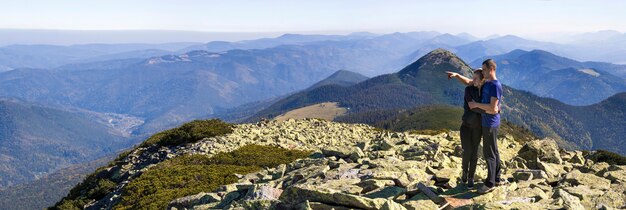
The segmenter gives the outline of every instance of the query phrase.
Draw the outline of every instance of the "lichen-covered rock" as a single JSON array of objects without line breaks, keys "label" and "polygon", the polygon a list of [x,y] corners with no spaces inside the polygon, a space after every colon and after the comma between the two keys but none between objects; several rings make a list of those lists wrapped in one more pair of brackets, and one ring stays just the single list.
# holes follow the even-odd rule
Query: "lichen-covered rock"
[{"label": "lichen-covered rock", "polygon": [[545,140],[527,142],[518,152],[518,156],[528,161],[530,167],[534,169],[538,169],[536,165],[537,164],[537,160],[542,161],[548,163],[561,164],[562,162],[560,155],[559,149],[556,142],[551,139],[543,139]]},{"label": "lichen-covered rock", "polygon": [[614,182],[617,182],[626,183],[626,170],[616,170],[614,171],[609,171],[604,173],[603,176],[610,180]]},{"label": "lichen-covered rock", "polygon": [[517,171],[513,173],[513,175],[514,179],[518,181],[528,181],[533,179],[533,173],[528,171]]},{"label": "lichen-covered rock", "polygon": [[380,210],[406,210],[406,208],[400,204],[397,203],[392,200],[387,200],[383,205]]},{"label": "lichen-covered rock", "polygon": [[364,197],[373,198],[395,199],[402,195],[406,193],[407,190],[404,188],[396,186],[389,186],[384,188],[377,191],[371,192],[364,195],[363,194]]},{"label": "lichen-covered rock", "polygon": [[557,189],[555,192],[553,197],[561,199],[563,201],[563,205],[566,209],[577,210],[584,210],[585,208],[581,203],[579,198],[570,194],[565,191],[561,189]]},{"label": "lichen-covered rock", "polygon": [[[219,196],[215,193],[200,193],[198,194],[189,196],[181,198],[176,199],[170,202],[168,206],[168,209],[189,209],[194,207],[195,206],[204,205],[208,207],[213,207],[217,205],[221,201],[221,197]],[[213,204],[214,205],[209,205],[209,204]]]},{"label": "lichen-covered rock", "polygon": [[508,197],[519,197],[534,198],[534,201],[539,201],[543,199],[548,199],[550,196],[544,192],[541,188],[535,187],[531,187],[533,188],[519,188],[514,191],[510,192],[507,196]]},{"label": "lichen-covered rock", "polygon": [[573,185],[585,185],[590,187],[591,188],[596,189],[600,189],[605,190],[610,188],[611,184],[610,180],[591,174],[583,173],[577,170],[574,170],[564,176],[564,181],[569,183]]},{"label": "lichen-covered rock", "polygon": [[269,185],[254,185],[248,189],[247,193],[244,197],[243,199],[246,200],[277,200],[280,196],[281,195],[283,190],[268,186]]},{"label": "lichen-covered rock", "polygon": [[312,186],[293,186],[286,189],[281,196],[280,200],[288,202],[294,205],[307,201],[318,202],[356,208],[367,209],[380,209],[387,200],[379,198],[372,199],[370,198],[333,191],[332,189],[317,189]]}]

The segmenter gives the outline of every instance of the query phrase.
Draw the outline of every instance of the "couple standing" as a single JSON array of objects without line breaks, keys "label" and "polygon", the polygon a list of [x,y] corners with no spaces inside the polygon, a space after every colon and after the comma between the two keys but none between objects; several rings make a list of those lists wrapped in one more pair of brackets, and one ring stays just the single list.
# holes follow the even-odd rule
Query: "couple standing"
[{"label": "couple standing", "polygon": [[501,174],[501,166],[499,153],[497,145],[497,138],[500,122],[500,108],[499,103],[502,97],[502,84],[497,80],[496,73],[496,62],[492,59],[487,59],[482,64],[482,68],[474,70],[472,80],[457,73],[447,71],[448,79],[455,78],[466,85],[464,97],[464,111],[460,133],[463,151],[462,164],[462,182],[467,184],[468,188],[474,188],[474,178],[477,162],[478,147],[482,136],[483,142],[483,156],[487,164],[488,174],[487,178],[482,186],[478,189],[478,193],[482,194],[490,192],[497,186],[507,184],[506,180],[500,178]]}]

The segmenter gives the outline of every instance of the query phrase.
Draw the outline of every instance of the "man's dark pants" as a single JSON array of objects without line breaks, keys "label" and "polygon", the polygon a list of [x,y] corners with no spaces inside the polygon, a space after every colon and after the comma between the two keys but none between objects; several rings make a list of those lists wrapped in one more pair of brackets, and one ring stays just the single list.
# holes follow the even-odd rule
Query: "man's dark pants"
[{"label": "man's dark pants", "polygon": [[500,157],[497,145],[497,137],[499,126],[493,127],[489,127],[483,126],[483,155],[487,164],[488,171],[488,175],[485,184],[487,187],[491,187],[495,186],[495,183],[500,181],[501,170],[501,166]]}]

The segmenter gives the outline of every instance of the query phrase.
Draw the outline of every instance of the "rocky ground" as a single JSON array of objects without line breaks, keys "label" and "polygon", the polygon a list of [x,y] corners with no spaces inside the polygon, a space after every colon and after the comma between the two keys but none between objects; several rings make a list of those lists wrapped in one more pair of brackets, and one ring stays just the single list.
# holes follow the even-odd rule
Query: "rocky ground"
[{"label": "rocky ground", "polygon": [[[443,133],[438,135],[419,135],[381,131],[365,125],[337,123],[313,119],[306,120],[268,121],[251,124],[236,125],[233,134],[210,138],[188,145],[137,150],[105,171],[123,180],[116,190],[103,199],[92,203],[89,208],[109,208],[119,200],[120,192],[126,184],[143,171],[167,159],[186,154],[213,154],[230,151],[247,144],[277,145],[286,148],[316,151],[310,158],[249,174],[242,174],[238,183],[223,186],[216,190],[176,199],[170,202],[169,209],[401,209],[480,208],[513,209],[599,209],[626,208],[626,166],[610,165],[603,162],[596,163],[585,158],[582,152],[560,150],[553,140],[547,139],[519,142],[509,136],[499,138],[499,144],[504,177],[510,180],[510,185],[498,187],[491,193],[480,195],[460,183],[462,149],[458,132]],[[486,167],[484,161],[480,160],[476,175],[478,182],[486,177]]]}]

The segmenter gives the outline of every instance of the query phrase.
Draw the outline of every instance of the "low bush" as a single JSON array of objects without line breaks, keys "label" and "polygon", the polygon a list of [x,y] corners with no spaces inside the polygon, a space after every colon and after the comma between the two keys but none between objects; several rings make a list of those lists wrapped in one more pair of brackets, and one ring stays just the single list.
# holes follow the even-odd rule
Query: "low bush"
[{"label": "low bush", "polygon": [[591,154],[589,158],[595,162],[605,162],[612,165],[626,165],[626,157],[619,155],[619,154],[603,150],[599,150]]}]

